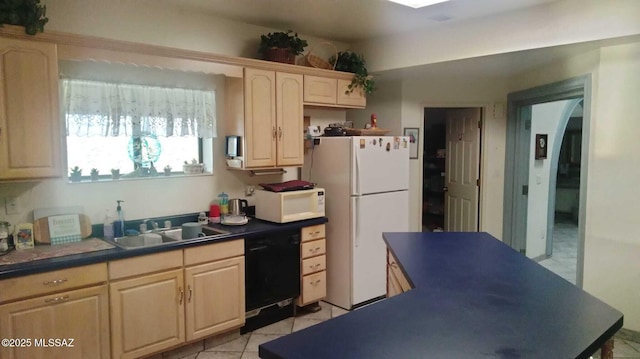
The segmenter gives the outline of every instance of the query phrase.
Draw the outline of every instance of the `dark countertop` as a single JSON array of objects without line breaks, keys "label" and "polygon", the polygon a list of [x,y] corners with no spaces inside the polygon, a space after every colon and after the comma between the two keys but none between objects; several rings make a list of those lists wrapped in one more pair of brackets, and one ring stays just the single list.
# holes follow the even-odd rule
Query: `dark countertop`
[{"label": "dark countertop", "polygon": [[587,358],[622,327],[623,317],[621,313],[512,249],[486,233],[384,233],[385,240],[414,289],[264,344],[258,348],[262,359],[299,358],[310,359],[321,358],[441,358],[445,359],[482,358]]},{"label": "dark countertop", "polygon": [[325,217],[281,224],[268,222],[253,218],[249,220],[248,224],[241,226],[229,226],[217,224],[209,224],[209,226],[229,232],[229,234],[216,236],[215,238],[199,238],[188,240],[184,240],[153,246],[129,249],[125,249],[118,247],[111,249],[89,252],[14,264],[0,265],[0,280],[13,277],[44,272],[66,268],[85,265],[155,253],[185,248],[185,247],[202,245],[241,238],[249,239],[253,237],[325,223],[329,220]]}]

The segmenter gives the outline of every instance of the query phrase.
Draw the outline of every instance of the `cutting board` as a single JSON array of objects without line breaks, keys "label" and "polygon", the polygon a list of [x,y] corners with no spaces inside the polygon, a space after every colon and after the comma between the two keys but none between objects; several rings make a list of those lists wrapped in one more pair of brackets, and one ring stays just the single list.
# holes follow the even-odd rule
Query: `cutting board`
[{"label": "cutting board", "polygon": [[[50,244],[49,225],[49,216],[37,219],[33,224],[34,239],[36,243],[45,244]],[[81,234],[81,238],[86,238],[90,236],[92,232],[91,221],[87,215],[83,214],[78,214],[79,218]]]}]

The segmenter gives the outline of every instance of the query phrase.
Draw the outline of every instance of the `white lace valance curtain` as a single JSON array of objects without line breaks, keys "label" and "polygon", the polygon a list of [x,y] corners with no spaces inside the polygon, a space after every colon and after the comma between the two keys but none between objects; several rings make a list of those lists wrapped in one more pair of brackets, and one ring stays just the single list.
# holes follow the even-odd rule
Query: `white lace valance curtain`
[{"label": "white lace valance curtain", "polygon": [[62,79],[62,103],[66,121],[67,135],[71,134],[82,137],[89,136],[133,136],[143,134],[151,134],[159,137],[182,136],[195,136],[203,138],[216,137],[216,118],[215,93],[211,91],[110,83],[71,79]]}]

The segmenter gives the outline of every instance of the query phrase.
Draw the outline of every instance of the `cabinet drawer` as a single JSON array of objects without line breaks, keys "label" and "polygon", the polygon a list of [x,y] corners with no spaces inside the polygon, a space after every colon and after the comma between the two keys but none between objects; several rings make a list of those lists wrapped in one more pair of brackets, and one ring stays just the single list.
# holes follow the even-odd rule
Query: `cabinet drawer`
[{"label": "cabinet drawer", "polygon": [[37,274],[7,279],[0,281],[0,303],[22,298],[56,292],[101,283],[107,281],[107,266],[105,262],[86,266],[64,269]]},{"label": "cabinet drawer", "polygon": [[320,256],[309,258],[302,260],[301,274],[304,275],[324,270],[326,269],[326,255],[320,255]]},{"label": "cabinet drawer", "polygon": [[324,238],[325,238],[325,224],[318,224],[320,225],[311,226],[302,228],[301,232],[302,242],[305,242],[317,239]]},{"label": "cabinet drawer", "polygon": [[304,276],[302,279],[301,292],[301,296],[298,302],[301,305],[305,305],[317,301],[326,297],[326,271],[322,271],[317,273]]},{"label": "cabinet drawer", "polygon": [[321,240],[316,240],[304,243],[301,244],[301,259],[303,259],[320,255],[325,254],[326,246],[325,239],[319,239]]},{"label": "cabinet drawer", "polygon": [[170,269],[181,267],[183,266],[183,251],[180,250],[136,257],[109,262],[109,279],[113,280],[123,278]]},{"label": "cabinet drawer", "polygon": [[184,249],[184,265],[187,266],[201,263],[210,262],[233,257],[244,255],[244,240],[235,240],[188,248]]}]

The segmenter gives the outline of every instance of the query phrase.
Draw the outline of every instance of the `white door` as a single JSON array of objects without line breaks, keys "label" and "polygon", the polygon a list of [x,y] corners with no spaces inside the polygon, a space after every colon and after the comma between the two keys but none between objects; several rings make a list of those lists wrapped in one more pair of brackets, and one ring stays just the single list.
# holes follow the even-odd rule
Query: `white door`
[{"label": "white door", "polygon": [[352,167],[352,195],[359,195],[409,189],[409,158],[408,137],[394,137],[390,136],[382,137],[367,136],[359,137],[353,136],[352,141]]},{"label": "white door", "polygon": [[351,198],[351,214],[354,219],[352,231],[353,244],[352,279],[352,306],[386,294],[386,248],[382,236],[382,232],[405,232],[409,230],[408,215],[408,191],[399,191]]},{"label": "white door", "polygon": [[479,140],[480,136],[479,125],[481,118],[481,110],[476,108],[447,110],[446,128],[447,158],[445,167],[446,179],[445,210],[445,231],[478,231],[478,204]]}]

